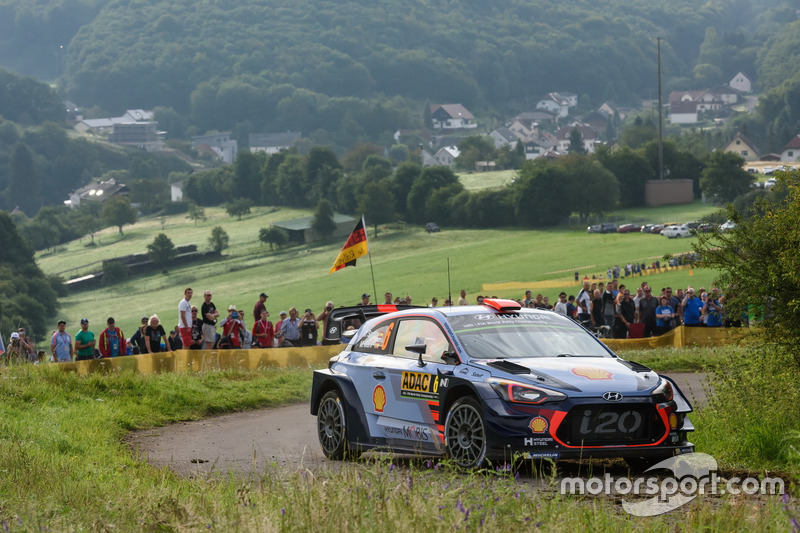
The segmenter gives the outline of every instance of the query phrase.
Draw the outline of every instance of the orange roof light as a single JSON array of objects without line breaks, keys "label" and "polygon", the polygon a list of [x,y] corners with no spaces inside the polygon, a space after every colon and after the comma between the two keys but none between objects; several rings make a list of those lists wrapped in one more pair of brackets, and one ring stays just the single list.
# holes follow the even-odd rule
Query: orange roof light
[{"label": "orange roof light", "polygon": [[516,312],[522,307],[520,303],[510,299],[500,299],[484,298],[483,304],[496,310],[500,312]]}]

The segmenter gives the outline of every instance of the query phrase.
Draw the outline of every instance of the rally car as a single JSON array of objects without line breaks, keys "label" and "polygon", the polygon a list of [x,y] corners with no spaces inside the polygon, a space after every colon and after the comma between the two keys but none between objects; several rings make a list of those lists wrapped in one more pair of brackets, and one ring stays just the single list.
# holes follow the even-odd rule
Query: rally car
[{"label": "rally car", "polygon": [[310,411],[317,419],[317,431],[323,454],[332,460],[353,457],[370,450],[447,457],[460,467],[477,468],[491,461],[508,462],[518,458],[578,459],[592,457],[621,457],[633,461],[657,461],[676,454],[691,453],[694,449],[686,434],[694,429],[687,415],[693,409],[674,382],[643,365],[621,359],[579,324],[553,311],[524,308],[514,300],[484,299],[483,305],[436,308],[373,306],[337,309],[330,315],[325,335],[329,343],[340,338],[348,343],[330,362],[327,369],[314,371]]}]

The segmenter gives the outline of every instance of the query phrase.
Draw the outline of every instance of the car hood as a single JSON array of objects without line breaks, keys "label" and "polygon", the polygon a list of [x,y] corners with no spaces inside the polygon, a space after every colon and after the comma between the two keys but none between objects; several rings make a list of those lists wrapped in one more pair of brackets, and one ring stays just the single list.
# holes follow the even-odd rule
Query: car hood
[{"label": "car hood", "polygon": [[546,357],[548,358],[503,359],[472,361],[473,364],[491,369],[493,377],[503,377],[563,390],[573,395],[577,392],[592,396],[611,391],[623,393],[642,393],[655,387],[659,382],[658,374],[646,367],[616,358],[596,357]]}]

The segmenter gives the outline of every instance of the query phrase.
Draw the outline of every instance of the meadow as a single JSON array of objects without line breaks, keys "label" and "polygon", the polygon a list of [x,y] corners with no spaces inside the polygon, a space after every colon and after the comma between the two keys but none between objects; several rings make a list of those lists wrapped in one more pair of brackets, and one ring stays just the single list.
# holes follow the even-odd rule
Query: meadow
[{"label": "meadow", "polygon": [[[478,294],[517,298],[523,297],[526,284],[554,300],[561,289],[574,294],[579,290],[572,275],[605,277],[607,268],[631,262],[650,264],[666,255],[692,251],[692,239],[671,239],[649,234],[587,234],[584,226],[568,226],[545,230],[505,229],[470,230],[444,228],[441,233],[428,234],[421,227],[396,223],[380,228],[377,238],[369,227],[370,255],[359,259],[357,265],[329,275],[330,268],[344,241],[340,239],[273,250],[257,239],[259,229],[284,220],[308,215],[307,211],[283,208],[257,207],[240,221],[230,217],[220,208],[206,208],[207,220],[195,224],[183,215],[147,218],[125,228],[122,236],[112,227],[95,234],[94,243],[87,237],[36,256],[39,264],[47,274],[82,275],[98,267],[95,262],[134,253],[143,253],[158,232],[165,232],[176,246],[195,243],[201,250],[210,249],[207,241],[213,227],[220,226],[230,235],[230,245],[222,259],[173,268],[161,274],[132,277],[121,283],[88,291],[77,291],[61,299],[61,316],[68,320],[68,330],[77,329],[80,318],[89,318],[94,327],[99,327],[111,315],[129,336],[144,315],[158,314],[170,328],[177,319],[177,307],[185,286],[195,288],[196,302],[201,302],[200,294],[208,288],[214,292],[213,302],[222,309],[232,305],[249,311],[262,291],[270,295],[267,304],[272,320],[278,320],[278,311],[293,307],[320,312],[328,299],[338,306],[358,304],[361,293],[371,293],[373,301],[379,301],[387,290],[397,296],[411,296],[414,304],[427,304],[435,295],[442,304],[450,288],[455,298],[463,287],[472,302]],[[637,284],[647,280],[658,289],[665,286],[708,286],[713,279],[713,271],[684,270],[635,279]],[[651,220],[692,220],[715,209],[701,204],[653,209]],[[484,284],[518,282],[513,290],[484,292]],[[612,214],[615,218],[631,220],[637,216],[623,211]]]},{"label": "meadow", "polygon": [[[7,531],[392,531],[406,523],[421,531],[497,531],[503,529],[547,531],[674,531],[678,529],[729,531],[790,530],[799,513],[795,497],[768,497],[704,496],[665,515],[646,518],[631,517],[622,510],[619,498],[559,495],[557,477],[560,471],[542,464],[518,462],[510,466],[464,473],[443,461],[394,461],[390,455],[334,467],[312,464],[296,470],[283,470],[274,463],[246,477],[219,471],[207,477],[180,478],[168,469],[151,467],[124,443],[127,431],[228,412],[309,400],[311,369],[231,370],[192,374],[139,375],[128,372],[80,376],[60,371],[55,365],[0,368],[0,471],[0,525]],[[787,427],[797,423],[797,412],[778,417],[782,402],[766,409],[752,400],[765,392],[765,379],[755,381],[751,391],[722,386],[725,394],[691,417],[698,429],[693,438],[699,450],[716,456],[723,471],[769,473],[779,467],[784,477],[796,476],[800,468],[746,439],[759,427],[765,442],[779,445]],[[738,367],[748,359],[748,348],[732,347],[689,351],[686,355],[705,371],[714,372],[731,365]],[[582,472],[602,476],[608,469],[620,476],[620,464],[589,464]],[[668,360],[674,352],[654,350],[651,356]],[[739,420],[737,427],[723,427]]]}]

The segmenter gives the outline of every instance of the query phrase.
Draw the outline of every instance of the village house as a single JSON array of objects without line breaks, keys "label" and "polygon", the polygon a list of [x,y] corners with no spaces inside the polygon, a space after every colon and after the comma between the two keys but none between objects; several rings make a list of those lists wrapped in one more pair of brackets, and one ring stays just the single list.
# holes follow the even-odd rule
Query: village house
[{"label": "village house", "polygon": [[568,117],[570,108],[577,106],[577,95],[572,93],[550,92],[537,102],[536,107],[538,109],[544,109],[554,114],[560,118]]},{"label": "village house", "polygon": [[739,72],[732,78],[728,84],[730,87],[742,93],[748,93],[752,92],[752,82],[746,75],[741,72]]},{"label": "village house", "polygon": [[578,132],[581,134],[583,147],[588,154],[594,153],[595,146],[599,142],[597,132],[592,126],[584,123],[574,123],[562,127],[558,129],[555,136],[558,142],[557,147],[558,152],[563,153],[568,153],[570,147],[571,141],[570,137],[573,130],[577,128]]},{"label": "village house", "polygon": [[798,134],[789,141],[782,150],[780,160],[786,162],[797,162],[800,158],[800,134]]},{"label": "village house", "polygon": [[430,106],[430,110],[433,128],[440,130],[469,129],[473,129],[477,128],[477,124],[473,115],[465,108],[460,104],[445,104],[443,105],[435,104]]},{"label": "village house", "polygon": [[110,197],[118,195],[123,196],[129,196],[130,190],[125,184],[117,183],[113,178],[100,182],[93,182],[76,190],[69,194],[69,199],[64,201],[64,204],[72,208],[78,207],[82,201],[94,201],[103,202]]},{"label": "village house", "polygon": [[192,137],[192,147],[200,152],[209,154],[221,160],[222,162],[230,164],[234,162],[238,149],[238,142],[231,138],[231,132],[216,132],[214,133]]},{"label": "village house", "polygon": [[734,153],[742,157],[749,162],[760,160],[761,156],[760,150],[758,148],[749,138],[740,132],[738,132],[734,138],[723,149],[722,151]]},{"label": "village house", "polygon": [[269,155],[277,153],[283,150],[288,150],[295,145],[298,141],[302,139],[302,132],[286,131],[288,132],[262,133],[257,133],[249,134],[248,141],[250,151],[254,153],[260,152],[264,152]]}]

